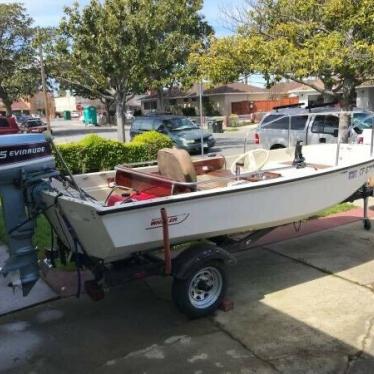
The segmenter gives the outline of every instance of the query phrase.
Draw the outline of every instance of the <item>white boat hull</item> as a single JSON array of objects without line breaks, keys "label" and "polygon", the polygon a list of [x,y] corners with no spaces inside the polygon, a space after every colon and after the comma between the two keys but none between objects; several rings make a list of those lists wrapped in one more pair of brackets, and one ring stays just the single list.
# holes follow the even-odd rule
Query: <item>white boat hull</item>
[{"label": "white boat hull", "polygon": [[[85,251],[91,256],[99,258],[109,262],[125,258],[135,252],[144,251],[163,246],[160,208],[165,208],[169,218],[169,231],[171,242],[175,244],[191,240],[251,230],[256,230],[290,223],[309,217],[320,211],[343,201],[364,184],[373,173],[374,167],[374,158],[354,156],[352,161],[342,153],[341,165],[314,171],[299,169],[297,176],[288,175],[274,180],[170,196],[141,202],[137,202],[109,208],[65,196],[58,198],[58,208],[50,208],[46,214],[59,236],[72,248],[72,244],[61,214],[67,217]],[[43,194],[45,202],[49,205],[53,203],[56,194],[48,192]],[[313,147],[318,150],[318,146]]]}]

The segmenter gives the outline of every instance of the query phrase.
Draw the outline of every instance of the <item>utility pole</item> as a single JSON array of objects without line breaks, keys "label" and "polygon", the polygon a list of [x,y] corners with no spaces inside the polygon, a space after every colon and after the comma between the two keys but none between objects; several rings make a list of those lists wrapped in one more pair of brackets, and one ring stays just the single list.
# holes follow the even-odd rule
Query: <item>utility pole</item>
[{"label": "utility pole", "polygon": [[46,83],[45,73],[43,57],[43,51],[42,44],[40,44],[39,49],[40,65],[42,82],[42,86],[44,97],[45,112],[46,116],[47,126],[48,131],[51,133],[50,113],[49,111],[48,98]]},{"label": "utility pole", "polygon": [[202,101],[203,91],[203,85],[202,81],[200,81],[199,86],[199,101],[200,117],[200,121],[201,139],[201,155],[204,156],[204,152],[203,135],[203,120],[204,122],[203,115],[203,105]]}]

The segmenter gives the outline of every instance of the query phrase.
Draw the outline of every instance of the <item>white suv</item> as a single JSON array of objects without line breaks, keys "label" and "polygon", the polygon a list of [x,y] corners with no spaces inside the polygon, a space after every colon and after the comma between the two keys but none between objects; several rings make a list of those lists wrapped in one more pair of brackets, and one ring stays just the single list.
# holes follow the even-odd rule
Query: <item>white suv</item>
[{"label": "white suv", "polygon": [[[336,143],[338,138],[339,120],[339,112],[334,108],[325,108],[306,109],[302,108],[286,108],[273,111],[263,117],[255,133],[255,144],[261,144],[262,148],[271,149],[284,148],[288,146],[289,138],[290,140],[290,146],[294,146],[297,140],[301,140],[306,144],[329,143]],[[362,142],[362,124],[364,120],[370,117],[373,113],[355,110],[350,113],[353,118],[352,125],[350,129],[350,142]],[[367,142],[365,137],[365,143]]]}]

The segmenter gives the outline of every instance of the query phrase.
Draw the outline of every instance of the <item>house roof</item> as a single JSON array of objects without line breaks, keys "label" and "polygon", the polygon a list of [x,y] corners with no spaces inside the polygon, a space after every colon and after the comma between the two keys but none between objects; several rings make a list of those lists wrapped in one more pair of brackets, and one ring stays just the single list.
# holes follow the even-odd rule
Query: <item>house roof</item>
[{"label": "house roof", "polygon": [[146,96],[144,95],[136,95],[131,98],[131,99],[127,101],[127,105],[129,106],[136,107],[140,107],[141,105],[141,100]]},{"label": "house roof", "polygon": [[[291,92],[296,92],[314,90],[314,89],[307,85],[300,83],[292,81],[288,81],[286,82],[281,82],[276,84],[269,89],[269,93],[274,95],[275,94],[287,94]],[[312,83],[312,82],[318,86],[316,87],[323,89],[324,85],[322,81],[320,80],[308,80],[304,82],[308,82]]]},{"label": "house roof", "polygon": [[[203,87],[203,95],[210,95],[245,94],[253,94],[266,93],[267,89],[251,85],[247,85],[243,83],[231,83],[211,88]],[[183,90],[178,87],[174,87],[164,92],[164,98],[183,98],[194,97],[198,96],[199,92],[199,85],[195,85],[187,90]],[[153,99],[158,97],[158,93],[153,93],[150,95],[142,97],[142,100],[146,100]]]},{"label": "house roof", "polygon": [[204,94],[212,95],[221,94],[247,94],[262,93],[266,93],[267,89],[260,87],[246,84],[237,82],[235,83],[231,83],[223,85],[213,88],[205,90],[204,89]]},{"label": "house roof", "polygon": [[358,88],[374,87],[374,79],[370,79],[372,80],[369,80],[365,82],[358,86]]}]

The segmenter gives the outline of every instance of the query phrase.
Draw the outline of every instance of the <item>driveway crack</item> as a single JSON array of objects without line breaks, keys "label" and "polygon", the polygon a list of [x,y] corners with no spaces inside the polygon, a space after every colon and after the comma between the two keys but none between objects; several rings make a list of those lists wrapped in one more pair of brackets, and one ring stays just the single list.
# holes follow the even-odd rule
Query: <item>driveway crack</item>
[{"label": "driveway crack", "polygon": [[244,343],[238,338],[229,331],[221,324],[213,319],[211,319],[212,322],[214,326],[218,328],[219,332],[220,331],[236,342],[253,356],[257,359],[269,366],[271,367],[271,369],[278,373],[282,373],[274,364],[273,362],[262,357],[256,353],[252,350]]},{"label": "driveway crack", "polygon": [[344,372],[344,374],[349,374],[351,370],[355,364],[362,356],[364,354],[367,347],[370,342],[370,337],[371,337],[374,324],[374,316],[367,320],[367,327],[366,332],[361,341],[361,349],[354,354],[348,356],[348,360],[346,368]]},{"label": "driveway crack", "polygon": [[[289,259],[293,261],[312,268],[323,273],[334,277],[350,283],[356,286],[358,286],[370,291],[371,295],[374,296],[374,289],[367,285],[344,277],[326,269],[320,267],[312,264],[303,259],[297,258],[278,252],[278,251],[268,247],[262,246],[261,248],[273,254]],[[374,325],[374,316],[366,321],[368,325],[365,333],[362,339],[360,344],[361,348],[355,353],[351,355],[348,355],[348,361],[345,369],[343,374],[349,374],[355,364],[363,355],[370,341],[371,336]]]},{"label": "driveway crack", "polygon": [[279,252],[276,250],[265,246],[261,246],[260,248],[278,256],[286,258],[292,261],[312,268],[325,274],[330,275],[334,277],[342,280],[357,286],[362,287],[368,290],[374,295],[374,289],[371,287],[367,285],[347,278],[337,274],[327,269],[312,264],[305,260],[300,258],[296,258],[286,254]]}]

